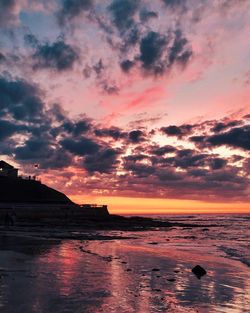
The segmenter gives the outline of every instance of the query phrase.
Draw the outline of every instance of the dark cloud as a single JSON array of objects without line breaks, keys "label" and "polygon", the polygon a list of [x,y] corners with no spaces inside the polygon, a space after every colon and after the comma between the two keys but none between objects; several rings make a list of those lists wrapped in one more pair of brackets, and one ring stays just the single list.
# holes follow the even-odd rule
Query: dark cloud
[{"label": "dark cloud", "polygon": [[143,8],[140,12],[140,20],[144,23],[153,18],[157,18],[158,17],[158,13],[154,11],[150,11],[145,8]]},{"label": "dark cloud", "polygon": [[189,140],[197,144],[201,144],[205,142],[206,138],[206,136],[193,136],[189,138]]},{"label": "dark cloud", "polygon": [[112,20],[114,24],[121,33],[126,32],[133,24],[134,26],[134,20],[133,18],[138,8],[139,0],[113,0],[111,4],[109,5],[108,9],[112,16]]},{"label": "dark cloud", "polygon": [[38,48],[33,56],[35,63],[34,68],[45,68],[54,69],[60,71],[68,70],[73,68],[74,63],[78,60],[78,55],[75,50],[71,46],[60,40],[51,44],[47,43],[38,47]]},{"label": "dark cloud", "polygon": [[174,171],[175,170],[168,168],[164,168],[166,169],[161,169],[157,171],[157,177],[160,181],[167,182],[170,186],[172,181],[173,182],[175,182],[183,179],[183,175]]},{"label": "dark cloud", "polygon": [[175,157],[173,162],[176,167],[184,168],[195,167],[201,167],[205,166],[208,155],[206,154],[198,154],[193,151],[194,150],[188,149],[184,149],[186,150],[182,150],[178,151],[176,157]]},{"label": "dark cloud", "polygon": [[3,140],[7,138],[12,136],[14,134],[18,132],[19,133],[23,133],[23,132],[28,129],[24,126],[20,126],[5,120],[1,120],[0,118],[0,140]]},{"label": "dark cloud", "polygon": [[162,156],[168,153],[172,153],[176,151],[176,148],[172,146],[168,145],[166,145],[161,147],[159,146],[155,146],[150,148],[150,150],[149,150],[151,154],[159,156]]},{"label": "dark cloud", "polygon": [[[10,153],[15,156],[16,160],[24,164],[31,163],[38,163],[41,168],[62,168],[74,163],[74,157],[76,156],[80,158],[87,171],[91,173],[97,172],[104,173],[110,173],[119,162],[117,159],[121,152],[119,149],[114,149],[104,142],[97,141],[95,136],[92,132],[93,126],[90,119],[86,118],[72,119],[68,118],[65,113],[58,104],[48,107],[41,100],[42,95],[41,91],[37,87],[22,80],[9,80],[1,77],[0,82],[0,92],[2,109],[0,115],[0,125],[1,153]],[[98,133],[101,135],[107,134],[114,138],[127,136],[127,133],[118,132],[116,128],[112,128],[108,131],[103,129]],[[82,135],[88,133],[88,137]],[[19,143],[22,134],[24,135]]]},{"label": "dark cloud", "polygon": [[132,154],[134,155],[130,155],[123,158],[126,162],[134,162],[141,161],[146,159],[150,159],[149,158],[147,155],[141,154]]},{"label": "dark cloud", "polygon": [[67,120],[62,124],[61,128],[65,129],[67,132],[72,134],[77,137],[78,136],[84,133],[85,133],[90,130],[91,126],[90,122],[86,119],[87,120],[79,120],[75,122],[69,121],[71,120]]},{"label": "dark cloud", "polygon": [[135,65],[135,62],[133,61],[127,60],[125,60],[121,62],[120,66],[123,71],[127,73],[128,72],[129,72],[131,68]]},{"label": "dark cloud", "polygon": [[88,138],[82,137],[78,140],[70,138],[63,139],[60,143],[63,148],[75,155],[83,156],[87,155],[91,155],[95,154],[100,150],[100,146],[93,140]]},{"label": "dark cloud", "polygon": [[95,129],[95,135],[98,137],[110,137],[114,139],[115,140],[121,139],[126,137],[127,135],[128,134],[120,129],[121,128],[115,127],[111,127],[109,128],[105,128]]},{"label": "dark cloud", "polygon": [[182,138],[180,137],[186,136],[192,132],[192,129],[196,126],[192,125],[184,125],[186,124],[179,126],[171,125],[166,127],[162,127],[160,130],[164,133],[169,136],[176,136]]},{"label": "dark cloud", "polygon": [[117,157],[121,154],[121,149],[117,149],[109,148],[109,147],[98,151],[96,154],[87,156],[84,160],[83,164],[85,169],[89,172],[91,173],[95,172],[104,173],[112,173],[120,162]]},{"label": "dark cloud", "polygon": [[128,162],[128,161],[124,163],[124,169],[125,169],[130,172],[131,172],[137,177],[143,178],[147,177],[151,175],[155,172],[155,168],[153,166],[145,164],[133,162]]},{"label": "dark cloud", "polygon": [[59,39],[53,43],[46,42],[41,44],[33,34],[29,34],[24,37],[25,42],[31,46],[35,51],[32,57],[34,61],[34,69],[50,69],[52,70],[63,71],[72,69],[74,64],[79,58],[78,54],[74,48],[70,45],[66,43],[61,39]]},{"label": "dark cloud", "polygon": [[[153,164],[160,166],[170,166],[174,168],[188,169],[192,168],[201,169],[208,166],[213,170],[221,169],[226,166],[227,160],[224,159],[212,154],[200,153],[198,151],[190,149],[184,149],[178,150],[177,148],[170,146],[164,146],[158,148],[149,150],[152,155],[151,160]],[[175,155],[170,157],[161,157],[168,153],[175,153]]]},{"label": "dark cloud", "polygon": [[225,123],[221,122],[217,123],[212,127],[211,131],[216,132],[216,133],[219,132],[226,130],[226,129],[241,125],[242,123],[242,121],[232,121]]},{"label": "dark cloud", "polygon": [[[0,126],[1,152],[15,156],[16,160],[25,163],[39,163],[41,168],[60,168],[69,165],[71,161],[70,155],[67,149],[62,149],[58,137],[65,136],[64,134],[69,134],[77,139],[81,134],[89,131],[91,127],[89,119],[69,120],[59,105],[54,105],[47,108],[42,100],[42,93],[38,87],[23,80],[19,79],[9,79],[2,77],[0,79],[0,99],[1,103],[0,122]],[[91,147],[93,152],[94,143]]]},{"label": "dark cloud", "polygon": [[91,0],[62,0],[61,2],[61,6],[60,10],[57,15],[58,19],[60,25],[64,25],[69,21],[80,15],[82,12],[87,11],[91,9],[93,5],[93,1]]},{"label": "dark cloud", "polygon": [[[130,174],[126,181],[130,184],[131,190],[144,196],[150,197],[150,196],[173,197],[195,199],[224,199],[239,199],[246,198],[246,191],[249,185],[249,179],[241,176],[241,168],[237,168],[227,164],[227,160],[219,157],[217,155],[200,153],[198,151],[190,149],[183,149],[181,150],[176,150],[174,157],[164,157],[156,155],[150,157],[147,155],[130,155],[123,158],[124,167]],[[180,167],[182,171],[175,170]],[[250,165],[246,162],[246,168]],[[147,190],[143,192],[143,187]],[[145,176],[148,179],[145,181]]]},{"label": "dark cloud", "polygon": [[250,126],[246,124],[246,126],[239,127],[230,129],[229,131],[208,137],[206,140],[211,146],[217,146],[226,145],[231,147],[238,148],[246,150],[250,150]]},{"label": "dark cloud", "polygon": [[17,120],[27,120],[25,121],[33,120],[35,121],[42,113],[43,109],[43,105],[42,101],[40,97],[41,95],[40,90],[36,86],[28,84],[25,80],[10,80],[0,76],[0,92],[1,108],[0,117],[3,116],[8,115]]},{"label": "dark cloud", "polygon": [[192,51],[191,50],[187,48],[188,41],[187,39],[183,37],[182,33],[180,30],[176,30],[174,33],[175,35],[172,47],[170,49],[168,57],[168,67],[170,67],[171,68],[174,63],[180,64],[184,66],[187,64],[192,55]]},{"label": "dark cloud", "polygon": [[127,30],[127,32],[123,34],[123,43],[120,48],[120,49],[122,53],[126,53],[131,47],[135,47],[138,43],[140,39],[140,32],[139,27],[138,25],[134,25],[131,29]]},{"label": "dark cloud", "polygon": [[51,144],[51,142],[40,137],[32,137],[27,140],[23,146],[19,146],[14,150],[15,158],[20,161],[27,163],[38,163],[40,167],[44,169],[48,168],[52,169],[64,168],[70,165],[72,162],[70,155],[66,151],[59,148],[55,150]]},{"label": "dark cloud", "polygon": [[134,130],[130,132],[129,131],[128,137],[130,142],[134,144],[144,141],[145,141],[145,135],[143,131],[139,130]]},{"label": "dark cloud", "polygon": [[171,8],[185,7],[186,1],[187,0],[162,0],[166,5],[167,6]]},{"label": "dark cloud", "polygon": [[225,167],[227,163],[227,160],[220,158],[215,158],[211,159],[209,163],[210,163],[210,167],[214,170],[216,170],[221,169]]},{"label": "dark cloud", "polygon": [[149,73],[156,75],[163,74],[168,71],[172,68],[174,64],[185,66],[188,62],[192,55],[192,51],[188,45],[188,40],[185,38],[180,30],[171,31],[169,30],[167,35],[163,35],[157,32],[151,31],[144,37],[140,40],[140,55],[134,60],[139,60],[141,64],[143,70]]},{"label": "dark cloud", "polygon": [[39,47],[40,44],[39,41],[33,34],[29,33],[30,34],[25,34],[24,39],[25,44],[32,47],[32,48],[36,48]]},{"label": "dark cloud", "polygon": [[[138,21],[138,17],[140,6],[140,0],[113,0],[107,9],[110,14],[111,30],[112,31],[108,30],[107,42],[108,42],[112,49],[116,50],[120,56],[124,57],[128,55],[129,51],[137,47],[140,40],[142,29],[142,24]],[[106,31],[105,28],[101,27]]]},{"label": "dark cloud", "polygon": [[156,32],[151,31],[143,38],[142,39],[140,43],[140,54],[139,59],[142,63],[142,67],[146,70],[154,72],[155,74],[162,73],[163,73],[165,66],[161,59],[163,53],[166,48],[168,42],[166,37]]}]

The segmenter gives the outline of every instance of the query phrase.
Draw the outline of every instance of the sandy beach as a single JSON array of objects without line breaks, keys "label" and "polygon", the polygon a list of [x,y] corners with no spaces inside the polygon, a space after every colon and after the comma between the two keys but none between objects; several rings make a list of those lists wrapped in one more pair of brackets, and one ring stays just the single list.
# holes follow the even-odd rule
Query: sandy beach
[{"label": "sandy beach", "polygon": [[[92,240],[52,239],[45,239],[27,235],[23,236],[1,236],[0,279],[0,308],[2,313],[35,313],[74,312],[81,313],[118,312],[122,313],[169,312],[198,312],[202,313],[219,312],[232,312],[236,313],[249,312],[250,301],[249,268],[246,264],[228,256],[223,251],[219,251],[205,233],[203,228],[173,228],[157,231],[134,232],[122,231],[98,231],[99,237],[95,238],[97,232],[89,232]],[[207,270],[207,275],[199,279],[191,272],[192,268],[199,263]]]}]

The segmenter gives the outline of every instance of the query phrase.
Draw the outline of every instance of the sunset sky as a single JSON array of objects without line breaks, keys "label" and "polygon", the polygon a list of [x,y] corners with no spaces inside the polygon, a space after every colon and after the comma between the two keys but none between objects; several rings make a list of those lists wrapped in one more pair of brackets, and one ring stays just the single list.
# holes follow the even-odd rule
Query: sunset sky
[{"label": "sunset sky", "polygon": [[143,213],[250,212],[250,39],[250,0],[91,0],[0,0],[0,158],[17,166],[24,175],[38,175],[43,182],[67,194],[70,198],[79,203],[108,203],[111,213]]}]

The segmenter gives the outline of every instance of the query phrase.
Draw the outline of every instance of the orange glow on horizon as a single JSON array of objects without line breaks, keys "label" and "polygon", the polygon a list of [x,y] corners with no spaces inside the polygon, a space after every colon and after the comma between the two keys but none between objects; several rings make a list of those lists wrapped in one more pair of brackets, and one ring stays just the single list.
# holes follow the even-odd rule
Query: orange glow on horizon
[{"label": "orange glow on horizon", "polygon": [[113,214],[176,214],[205,213],[203,214],[212,213],[250,213],[250,203],[235,202],[233,203],[206,202],[195,200],[164,199],[142,198],[116,197],[91,197],[87,196],[71,195],[70,198],[77,203],[85,203],[108,204],[109,212]]}]

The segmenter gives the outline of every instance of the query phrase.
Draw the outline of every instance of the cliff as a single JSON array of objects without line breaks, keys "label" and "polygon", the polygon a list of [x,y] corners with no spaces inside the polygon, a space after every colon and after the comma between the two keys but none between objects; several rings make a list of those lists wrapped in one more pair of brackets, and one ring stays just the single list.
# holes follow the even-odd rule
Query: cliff
[{"label": "cliff", "polygon": [[0,177],[0,203],[25,203],[44,204],[48,203],[53,204],[74,204],[66,195],[43,184],[38,181],[32,180],[27,180],[16,178],[18,179],[14,179],[7,177]]}]

